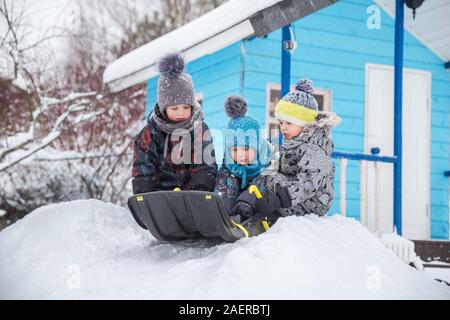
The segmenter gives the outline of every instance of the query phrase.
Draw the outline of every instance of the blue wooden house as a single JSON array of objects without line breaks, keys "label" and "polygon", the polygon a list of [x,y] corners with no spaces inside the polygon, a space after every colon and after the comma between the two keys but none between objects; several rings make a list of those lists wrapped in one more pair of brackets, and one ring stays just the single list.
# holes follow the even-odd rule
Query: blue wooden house
[{"label": "blue wooden house", "polygon": [[[344,154],[375,155],[376,161],[364,161],[370,158],[336,156],[336,198],[330,214],[338,213],[359,219],[371,229],[383,232],[393,232],[393,164],[377,160],[394,155],[394,77],[395,28],[396,0],[319,0],[315,1],[291,0],[268,0],[252,1],[230,0],[220,7],[192,22],[134,51],[112,63],[105,72],[105,81],[114,92],[147,80],[147,111],[151,110],[156,101],[157,74],[154,67],[158,58],[169,51],[182,51],[188,62],[187,70],[193,77],[199,101],[202,103],[206,121],[213,130],[224,130],[228,120],[223,110],[223,102],[229,94],[242,94],[249,102],[249,113],[265,125],[268,133],[278,126],[272,112],[282,89],[282,57],[286,50],[283,45],[289,45],[290,76],[288,80],[292,86],[302,76],[312,79],[316,88],[315,94],[322,110],[335,112],[344,120],[332,133],[337,152]],[[412,239],[449,239],[449,186],[450,152],[449,148],[450,84],[449,62],[450,58],[450,2],[445,0],[427,0],[415,11],[415,20],[411,10],[404,6],[404,27],[403,63],[402,136],[402,181],[401,194],[403,235]],[[215,143],[219,161],[224,149],[218,133]],[[289,43],[282,42],[283,32],[288,32]]]}]

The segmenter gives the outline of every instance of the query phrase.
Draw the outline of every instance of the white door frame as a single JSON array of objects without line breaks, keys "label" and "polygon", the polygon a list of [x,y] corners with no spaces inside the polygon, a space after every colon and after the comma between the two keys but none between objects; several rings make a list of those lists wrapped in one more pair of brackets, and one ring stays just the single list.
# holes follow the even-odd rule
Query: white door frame
[{"label": "white door frame", "polygon": [[[422,75],[426,77],[428,81],[427,96],[427,109],[425,122],[428,129],[423,133],[427,136],[424,137],[425,141],[428,141],[427,148],[427,153],[428,155],[426,163],[424,166],[428,176],[425,182],[427,191],[426,195],[427,211],[426,224],[427,222],[426,231],[426,238],[430,240],[431,232],[431,216],[430,212],[431,198],[430,182],[431,176],[431,92],[432,76],[431,72],[427,71],[407,68],[403,68],[403,73],[413,73]],[[390,65],[386,65],[367,63],[365,67],[365,98],[364,132],[364,149],[366,153],[370,153],[368,142],[367,126],[368,122],[369,94],[369,70],[374,69],[391,71],[394,75],[394,67]],[[405,197],[402,200],[402,221],[404,221],[405,215],[404,206],[403,204]],[[385,155],[389,157],[394,155]],[[405,161],[404,156],[402,161]],[[404,189],[404,183],[402,183],[403,187]],[[404,197],[404,192],[402,192],[403,196]],[[405,94],[404,90],[402,94]]]}]

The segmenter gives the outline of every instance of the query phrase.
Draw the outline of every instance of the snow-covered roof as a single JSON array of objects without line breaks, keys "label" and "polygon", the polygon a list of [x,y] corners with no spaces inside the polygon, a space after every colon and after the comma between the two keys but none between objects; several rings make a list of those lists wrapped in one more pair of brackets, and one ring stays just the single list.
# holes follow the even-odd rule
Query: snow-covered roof
[{"label": "snow-covered roof", "polygon": [[[405,29],[411,33],[440,58],[445,62],[450,61],[450,0],[426,0],[416,11],[416,16],[413,20],[413,15],[410,8],[405,7]],[[376,0],[376,4],[386,11],[391,17],[395,18],[395,0]]]},{"label": "snow-covered roof", "polygon": [[144,81],[157,75],[156,63],[164,54],[175,51],[182,52],[187,62],[192,61],[206,55],[211,54],[235,42],[254,35],[261,36],[289,23],[335,2],[337,0],[254,0],[250,1],[230,0],[224,4],[193,21],[142,46],[111,63],[105,70],[103,80],[113,92],[117,92]]}]

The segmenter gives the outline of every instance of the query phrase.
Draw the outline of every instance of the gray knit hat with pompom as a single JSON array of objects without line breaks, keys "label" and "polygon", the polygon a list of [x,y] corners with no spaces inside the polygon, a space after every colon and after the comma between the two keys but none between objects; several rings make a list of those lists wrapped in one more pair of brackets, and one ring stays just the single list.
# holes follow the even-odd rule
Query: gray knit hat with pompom
[{"label": "gray knit hat with pompom", "polygon": [[183,57],[178,53],[170,53],[161,58],[158,64],[158,69],[160,73],[160,78],[158,82],[157,95],[159,109],[163,114],[167,107],[175,105],[185,104],[193,106],[195,105],[195,95],[193,82],[191,76],[184,72],[185,63]]}]

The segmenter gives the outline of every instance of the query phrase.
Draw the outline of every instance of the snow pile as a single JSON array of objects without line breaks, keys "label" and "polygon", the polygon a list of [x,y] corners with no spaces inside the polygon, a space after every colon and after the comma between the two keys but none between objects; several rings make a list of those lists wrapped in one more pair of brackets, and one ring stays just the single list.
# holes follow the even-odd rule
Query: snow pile
[{"label": "snow pile", "polygon": [[445,281],[450,284],[450,264],[439,262],[435,262],[431,263],[427,263],[427,267],[425,268],[425,272],[435,279],[439,279],[441,281]]},{"label": "snow pile", "polygon": [[0,232],[0,299],[23,298],[54,298],[69,299],[128,298],[247,299],[293,299],[401,298],[450,299],[450,288],[433,280],[426,273],[415,270],[398,259],[364,228],[358,222],[337,216],[323,218],[311,217],[293,217],[282,219],[264,235],[230,244],[220,244],[203,241],[196,243],[160,244],[136,225],[127,209],[95,200],[79,200],[40,208],[10,227]]}]

